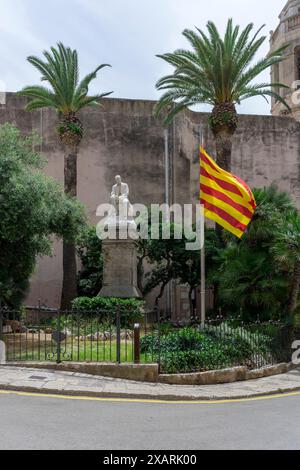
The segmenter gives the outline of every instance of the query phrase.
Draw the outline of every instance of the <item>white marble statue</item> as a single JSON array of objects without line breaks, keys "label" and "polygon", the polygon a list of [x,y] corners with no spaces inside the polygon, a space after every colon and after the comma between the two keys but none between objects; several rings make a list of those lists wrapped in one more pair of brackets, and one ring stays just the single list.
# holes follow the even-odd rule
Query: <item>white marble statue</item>
[{"label": "white marble statue", "polygon": [[117,175],[115,178],[116,184],[112,188],[110,200],[110,204],[113,206],[114,210],[110,215],[109,220],[110,225],[114,222],[119,225],[125,222],[131,224],[133,221],[133,208],[129,200],[129,189],[128,184],[124,183],[120,175]]},{"label": "white marble statue", "polygon": [[110,202],[114,207],[116,211],[117,216],[126,216],[128,217],[130,208],[131,210],[131,205],[129,201],[129,188],[127,184],[122,182],[122,179],[120,175],[117,175],[115,178],[116,184],[112,188],[112,190]]},{"label": "white marble statue", "polygon": [[117,175],[115,179],[116,184],[112,188],[109,204],[101,204],[97,210],[97,216],[103,217],[97,226],[97,233],[99,238],[103,240],[128,239],[130,238],[136,240],[140,237],[137,231],[137,225],[135,221],[136,206],[131,205],[129,198],[129,188],[127,184],[123,182],[121,176]]}]

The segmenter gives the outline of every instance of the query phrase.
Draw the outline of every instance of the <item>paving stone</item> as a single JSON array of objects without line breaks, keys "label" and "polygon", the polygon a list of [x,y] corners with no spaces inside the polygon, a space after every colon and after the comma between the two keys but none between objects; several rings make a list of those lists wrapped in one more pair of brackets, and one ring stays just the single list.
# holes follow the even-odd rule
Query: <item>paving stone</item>
[{"label": "paving stone", "polygon": [[[282,390],[300,390],[300,369],[295,370],[281,375],[242,382],[227,384],[200,386],[185,386],[154,383],[145,383],[105,377],[97,377],[79,373],[22,368],[18,367],[0,366],[0,388],[11,387],[25,390],[27,389],[40,391],[43,390],[51,390],[55,392],[77,393],[106,395],[136,396],[147,396],[158,399],[168,397],[189,399],[220,399],[225,398],[248,397],[273,393],[278,393]],[[31,377],[36,375],[45,377],[45,380],[37,380]]]}]

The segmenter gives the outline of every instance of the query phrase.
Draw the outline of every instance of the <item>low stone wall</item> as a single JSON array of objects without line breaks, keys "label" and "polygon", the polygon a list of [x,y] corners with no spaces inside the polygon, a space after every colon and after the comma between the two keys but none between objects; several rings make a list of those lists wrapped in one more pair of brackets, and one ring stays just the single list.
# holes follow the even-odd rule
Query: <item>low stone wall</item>
[{"label": "low stone wall", "polygon": [[220,370],[187,374],[179,374],[159,375],[159,382],[162,383],[174,385],[206,385],[230,383],[249,380],[277,375],[285,373],[292,369],[294,366],[290,364],[284,363],[255,370],[250,370],[246,367],[238,367]]},{"label": "low stone wall", "polygon": [[86,363],[66,362],[61,364],[57,364],[52,362],[10,362],[5,365],[10,366],[43,369],[55,370],[67,372],[74,372],[99,376],[123,379],[135,381],[148,382],[158,383],[158,365],[156,364],[143,365],[129,364],[101,363]]},{"label": "low stone wall", "polygon": [[10,362],[5,365],[9,366],[55,370],[69,372],[73,372],[135,381],[155,383],[162,383],[172,385],[191,385],[198,386],[230,383],[249,380],[283,374],[296,367],[292,364],[283,363],[254,370],[250,370],[244,366],[212,371],[184,374],[159,374],[158,364],[139,364],[141,365],[131,364],[99,363],[86,363],[66,362],[61,364],[57,364],[52,362]]}]

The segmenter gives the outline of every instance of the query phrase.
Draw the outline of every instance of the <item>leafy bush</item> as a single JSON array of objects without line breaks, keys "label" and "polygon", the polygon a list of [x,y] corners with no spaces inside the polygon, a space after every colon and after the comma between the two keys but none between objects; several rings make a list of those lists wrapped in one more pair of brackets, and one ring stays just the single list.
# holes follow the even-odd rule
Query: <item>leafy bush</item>
[{"label": "leafy bush", "polygon": [[80,297],[74,300],[72,304],[73,309],[80,312],[83,314],[88,316],[99,315],[103,318],[115,318],[118,307],[119,308],[122,323],[127,322],[129,323],[136,320],[142,319],[144,314],[144,302],[140,300],[134,299],[107,298],[98,296],[99,297]]},{"label": "leafy bush", "polygon": [[160,350],[160,355],[162,368],[165,373],[184,373],[217,369],[240,365],[246,365],[253,368],[260,357],[262,362],[266,362],[270,353],[271,343],[270,338],[257,332],[251,332],[242,327],[234,328],[225,323],[218,326],[209,326],[202,331],[192,327],[183,328],[166,334],[162,334],[160,339],[157,332],[144,336],[141,340],[141,345],[142,353],[151,354],[158,358]]},{"label": "leafy bush", "polygon": [[37,259],[42,256],[51,254],[53,235],[72,241],[73,237],[77,235],[85,222],[84,208],[75,198],[71,198],[65,195],[61,187],[54,179],[47,176],[41,171],[45,163],[44,158],[35,151],[40,141],[35,135],[24,136],[19,130],[10,124],[7,123],[0,127],[0,290],[0,297],[6,306],[13,309],[18,309],[22,303],[29,285],[29,280],[34,271]]},{"label": "leafy bush", "polygon": [[93,226],[87,226],[82,229],[76,240],[77,253],[80,259],[82,267],[78,275],[78,292],[80,296],[95,297],[100,291],[102,286],[103,276],[103,265],[102,246],[102,242],[98,237],[96,233],[96,228]]}]

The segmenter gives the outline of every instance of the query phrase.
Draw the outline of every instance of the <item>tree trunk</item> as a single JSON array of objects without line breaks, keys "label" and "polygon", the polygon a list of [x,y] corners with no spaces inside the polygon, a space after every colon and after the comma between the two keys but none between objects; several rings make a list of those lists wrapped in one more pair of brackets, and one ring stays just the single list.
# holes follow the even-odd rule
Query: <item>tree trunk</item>
[{"label": "tree trunk", "polygon": [[[77,274],[76,251],[76,247],[74,242],[63,240],[63,280],[61,302],[61,310],[67,310],[71,308],[71,303],[77,296]],[[64,163],[64,188],[66,194],[72,197],[76,197],[77,193],[77,148],[65,154]]]},{"label": "tree trunk", "polygon": [[238,122],[238,117],[234,103],[230,102],[221,102],[214,105],[210,119],[210,123],[211,129],[215,137],[217,156],[217,164],[223,169],[230,172],[231,170],[231,164],[232,142],[233,136],[237,128]]},{"label": "tree trunk", "polygon": [[293,322],[294,318],[295,311],[298,305],[298,301],[300,284],[300,263],[298,262],[295,267],[292,282],[290,294],[290,297],[288,305],[288,313],[289,317]]},{"label": "tree trunk", "polygon": [[164,294],[165,288],[168,284],[170,281],[166,282],[165,282],[161,284],[160,292],[159,293],[155,300],[155,304],[154,304],[156,308],[159,306],[160,301]]},{"label": "tree trunk", "polygon": [[[229,172],[231,171],[232,153],[232,144],[233,134],[223,129],[218,131],[215,135],[216,149],[217,158],[216,162],[222,169]],[[220,241],[223,245],[223,239],[222,235],[224,230],[219,224],[216,224],[216,232]]]},{"label": "tree trunk", "polygon": [[190,286],[189,291],[188,297],[189,299],[190,315],[191,320],[194,316],[194,307],[193,303],[192,296],[194,289],[195,288]]},{"label": "tree trunk", "polygon": [[[210,119],[210,126],[215,138],[216,145],[217,163],[223,170],[231,172],[232,146],[233,136],[237,128],[238,122],[238,118],[235,106],[235,104],[231,102],[223,102],[215,104]],[[222,237],[223,229],[216,223],[216,230],[219,240],[222,241]]]},{"label": "tree trunk", "polygon": [[217,164],[223,169],[230,172],[231,171],[232,151],[232,146],[233,134],[225,130],[220,130],[215,136],[216,146],[217,160]]},{"label": "tree trunk", "polygon": [[143,256],[138,257],[137,270],[137,284],[140,291],[143,295],[144,286],[143,281],[144,275],[144,271],[143,262],[145,258],[145,256],[141,255]]}]

